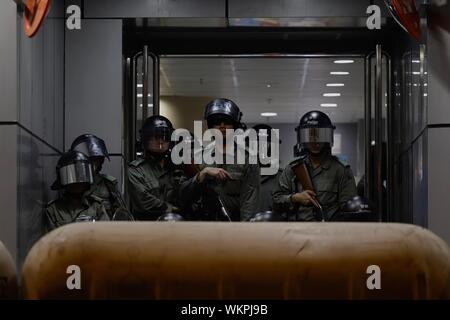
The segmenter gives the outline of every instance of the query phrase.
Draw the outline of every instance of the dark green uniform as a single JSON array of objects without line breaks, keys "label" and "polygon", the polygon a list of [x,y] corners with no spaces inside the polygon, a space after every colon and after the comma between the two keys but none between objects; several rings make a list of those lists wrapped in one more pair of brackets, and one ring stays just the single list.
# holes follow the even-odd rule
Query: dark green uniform
[{"label": "dark green uniform", "polygon": [[118,191],[117,180],[115,177],[101,173],[94,176],[94,183],[91,187],[89,193],[101,199],[102,203],[106,210],[110,219],[112,219],[115,212],[119,209],[124,209],[124,211],[128,211],[124,206],[124,202],[121,198],[120,192]]},{"label": "dark green uniform", "polygon": [[[354,177],[350,167],[333,156],[327,156],[322,161],[320,166],[315,169],[312,169],[309,159],[305,160],[315,189],[316,197],[322,206],[324,213],[324,217],[326,221],[330,220],[335,213],[337,213],[343,204],[357,195]],[[299,160],[290,163],[285,169],[278,180],[278,184],[273,197],[275,211],[288,215],[288,220],[310,221],[321,220],[320,214],[313,206],[294,205],[291,201],[291,196],[298,192],[302,192],[303,188],[296,178],[291,166]]]},{"label": "dark green uniform", "polygon": [[[233,179],[219,182],[207,177],[203,183],[198,183],[197,175],[182,185],[181,194],[184,203],[195,201],[200,198],[202,204],[200,208],[201,219],[210,220],[228,220],[220,212],[217,194],[220,198],[228,214],[233,221],[247,221],[258,211],[260,186],[260,167],[256,164],[249,164],[247,160],[245,164],[226,164],[200,165],[200,170],[206,167],[212,167],[221,168],[227,171]],[[248,159],[248,153],[246,153],[246,159]],[[234,156],[237,157],[237,152]]]},{"label": "dark green uniform", "polygon": [[46,213],[45,211],[47,230],[49,231],[70,223],[76,222],[77,219],[81,219],[85,216],[90,217],[96,221],[106,221],[110,220],[106,211],[102,203],[102,199],[95,196],[86,194],[82,199],[75,199],[65,195],[58,199],[49,203],[46,208]]},{"label": "dark green uniform", "polygon": [[279,170],[277,174],[273,175],[261,176],[260,197],[258,213],[259,212],[273,211],[273,193],[277,186],[279,178],[283,171]]},{"label": "dark green uniform", "polygon": [[147,159],[140,158],[130,163],[128,167],[128,175],[129,191],[133,214],[137,220],[155,220],[164,213],[169,212],[177,212],[179,207],[179,188],[180,182],[185,180],[183,172],[170,166],[163,169],[158,162],[152,158]]}]

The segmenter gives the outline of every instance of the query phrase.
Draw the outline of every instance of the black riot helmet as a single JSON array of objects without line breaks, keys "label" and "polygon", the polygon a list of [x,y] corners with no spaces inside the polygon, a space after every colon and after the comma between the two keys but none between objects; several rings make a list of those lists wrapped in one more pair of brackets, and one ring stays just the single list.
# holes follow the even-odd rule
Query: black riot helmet
[{"label": "black riot helmet", "polygon": [[165,213],[157,218],[157,221],[174,222],[179,221],[183,221],[185,220],[181,215],[174,213]]},{"label": "black riot helmet", "polygon": [[77,137],[73,142],[71,146],[70,150],[78,151],[83,153],[89,157],[104,157],[110,160],[106,145],[104,141],[98,137],[92,134],[84,134]]},{"label": "black riot helmet", "polygon": [[72,150],[63,154],[62,154],[58,161],[56,168],[56,172],[57,178],[51,187],[52,190],[57,190],[69,185],[77,183],[82,183],[93,184],[93,170],[90,162],[88,157],[84,154],[77,151]]},{"label": "black riot helmet", "polygon": [[209,102],[206,106],[204,114],[204,119],[207,120],[208,128],[212,128],[213,126],[222,122],[233,124],[234,128],[237,129],[240,125],[242,113],[237,105],[232,101],[228,99],[221,98],[219,99],[215,99]]},{"label": "black riot helmet", "polygon": [[372,206],[367,198],[359,196],[356,196],[346,202],[342,207],[340,211],[336,216],[332,218],[332,220],[339,221],[377,221],[378,216],[372,212]]},{"label": "black riot helmet", "polygon": [[284,219],[278,214],[271,211],[268,211],[264,212],[257,213],[248,221],[253,222],[271,222],[284,221]]},{"label": "black riot helmet", "polygon": [[368,200],[364,197],[358,196],[356,196],[349,200],[348,200],[342,208],[342,212],[364,213],[371,212],[371,205],[370,205]]},{"label": "black riot helmet", "polygon": [[141,138],[141,142],[144,148],[150,138],[154,137],[161,138],[167,142],[171,142],[171,137],[174,130],[173,126],[170,120],[163,116],[159,115],[154,115],[146,119],[140,131]]},{"label": "black riot helmet", "polygon": [[297,135],[297,146],[299,150],[306,147],[308,143],[323,143],[327,144],[332,148],[334,140],[333,138],[333,134],[335,127],[332,123],[329,117],[324,113],[320,111],[310,111],[304,115],[300,120],[299,126],[296,127]]}]

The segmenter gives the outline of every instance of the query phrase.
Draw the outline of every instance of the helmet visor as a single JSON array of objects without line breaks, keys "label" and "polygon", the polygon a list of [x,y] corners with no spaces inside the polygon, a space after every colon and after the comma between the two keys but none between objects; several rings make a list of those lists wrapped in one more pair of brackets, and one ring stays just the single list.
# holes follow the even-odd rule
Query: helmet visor
[{"label": "helmet visor", "polygon": [[86,183],[93,184],[93,174],[91,165],[87,162],[77,162],[60,168],[59,171],[60,185],[64,186],[75,183]]},{"label": "helmet visor", "polygon": [[213,114],[207,118],[207,123],[209,128],[215,127],[216,126],[220,126],[222,123],[226,125],[235,126],[236,123],[235,122],[232,117],[227,115],[221,114]]},{"label": "helmet visor", "polygon": [[142,134],[143,142],[146,143],[148,142],[150,138],[154,138],[161,139],[166,142],[170,142],[171,140],[172,130],[166,127],[154,127],[143,131]]},{"label": "helmet visor", "polygon": [[331,128],[304,128],[299,130],[299,140],[300,144],[315,143],[329,143],[331,147],[332,146],[334,141],[333,138],[333,129]]}]

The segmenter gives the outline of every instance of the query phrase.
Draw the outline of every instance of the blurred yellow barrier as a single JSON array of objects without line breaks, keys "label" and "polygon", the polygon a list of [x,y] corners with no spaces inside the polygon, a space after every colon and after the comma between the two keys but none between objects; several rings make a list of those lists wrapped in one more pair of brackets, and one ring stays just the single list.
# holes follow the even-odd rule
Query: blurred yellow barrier
[{"label": "blurred yellow barrier", "polygon": [[450,252],[447,244],[428,230],[411,225],[372,223],[225,223],[193,222],[96,222],[71,224],[53,231],[38,241],[27,256],[22,273],[25,298],[32,299],[222,299],[450,299]]}]

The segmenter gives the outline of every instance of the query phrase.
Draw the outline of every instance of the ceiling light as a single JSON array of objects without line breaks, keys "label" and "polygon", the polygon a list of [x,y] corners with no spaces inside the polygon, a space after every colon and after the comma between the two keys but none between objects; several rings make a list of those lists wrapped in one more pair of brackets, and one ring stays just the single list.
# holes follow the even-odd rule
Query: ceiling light
[{"label": "ceiling light", "polygon": [[[138,98],[142,98],[143,96],[143,94],[137,94],[137,95]],[[149,94],[148,93],[148,97],[151,97],[153,95]]]},{"label": "ceiling light", "polygon": [[271,84],[267,84],[267,88],[271,88]]},{"label": "ceiling light", "polygon": [[424,93],[424,97],[427,97],[429,95],[426,93]]},{"label": "ceiling light", "polygon": [[138,89],[139,88],[142,88],[143,86],[143,84],[137,84]]},{"label": "ceiling light", "polygon": [[[153,104],[148,104],[148,107],[153,107]],[[139,107],[142,107],[143,105],[144,104],[140,104]]]},{"label": "ceiling light", "polygon": [[319,106],[323,107],[337,107],[337,104],[335,103],[324,103]]},{"label": "ceiling light", "polygon": [[412,63],[420,63],[420,60],[412,60]]},{"label": "ceiling light", "polygon": [[333,71],[335,72],[330,72],[331,75],[348,75],[351,73],[344,71]]},{"label": "ceiling light", "polygon": [[339,97],[342,95],[339,93],[324,93],[323,96],[326,97]]},{"label": "ceiling light", "polygon": [[412,72],[413,75],[420,75],[420,72]]},{"label": "ceiling light", "polygon": [[325,85],[328,87],[341,87],[346,86],[342,83],[329,83]]},{"label": "ceiling light", "polygon": [[334,63],[339,64],[349,64],[354,63],[354,60],[335,60]]},{"label": "ceiling light", "polygon": [[263,113],[261,113],[261,116],[266,117],[273,117],[277,116],[277,113],[267,112]]}]

